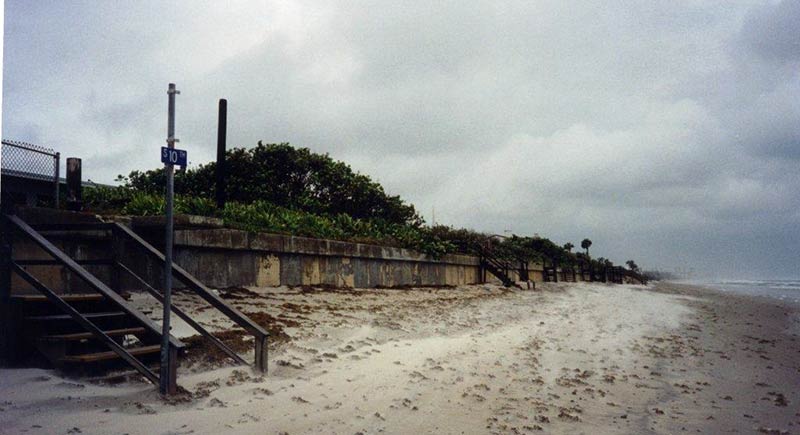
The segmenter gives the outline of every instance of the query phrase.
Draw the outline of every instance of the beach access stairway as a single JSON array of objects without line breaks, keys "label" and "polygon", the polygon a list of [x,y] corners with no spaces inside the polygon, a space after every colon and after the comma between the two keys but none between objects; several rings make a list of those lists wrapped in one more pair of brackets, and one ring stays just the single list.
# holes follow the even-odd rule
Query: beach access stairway
[{"label": "beach access stairway", "polygon": [[550,260],[550,266],[547,265],[547,261],[545,259],[542,266],[542,273],[544,282],[559,282],[558,273],[558,266],[555,260]]},{"label": "beach access stairway", "polygon": [[480,261],[480,265],[482,269],[489,272],[499,279],[505,287],[515,287],[520,288],[509,275],[509,272],[512,268],[510,264],[497,256],[488,248],[480,244],[473,244],[473,250],[479,257]]},{"label": "beach access stairway", "polygon": [[[156,267],[165,265],[164,255],[126,226],[118,223],[57,223],[29,225],[20,216],[4,213],[0,218],[2,222],[2,254],[0,268],[0,304],[5,358],[17,366],[39,360],[68,372],[97,375],[127,365],[156,385],[160,379],[160,347],[162,340],[161,327],[126,300],[119,284],[123,275],[162,304],[163,294],[134,270],[143,260]],[[189,291],[222,313],[254,338],[256,370],[267,371],[267,331],[230,305],[179,266],[172,263],[173,279]],[[76,260],[57,247],[47,236],[89,237],[108,244],[108,258]],[[70,294],[54,291],[28,269],[41,270],[41,266],[60,267],[86,285],[81,292]],[[191,315],[172,305],[171,313],[184,321],[206,340],[225,354],[233,363],[247,365],[247,361],[199,324]],[[49,259],[24,259],[15,256],[13,242],[16,236],[32,241]],[[176,392],[177,359],[186,346],[170,334],[169,345],[171,360],[168,392]],[[11,290],[12,274],[16,275],[37,292],[31,295]],[[88,271],[86,266],[110,268],[111,286]]]}]

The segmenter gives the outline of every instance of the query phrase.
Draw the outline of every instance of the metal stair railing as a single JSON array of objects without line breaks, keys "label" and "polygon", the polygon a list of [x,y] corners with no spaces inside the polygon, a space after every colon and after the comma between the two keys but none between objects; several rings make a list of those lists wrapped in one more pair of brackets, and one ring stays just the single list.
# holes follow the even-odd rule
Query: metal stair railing
[{"label": "metal stair railing", "polygon": [[[173,262],[172,268],[173,276],[177,278],[192,291],[225,315],[236,324],[244,329],[255,338],[255,359],[254,364],[256,369],[263,373],[267,373],[267,341],[269,333],[248,317],[226,302],[181,267]],[[162,265],[166,262],[163,254],[129,228],[119,223],[112,223],[112,230],[114,237],[121,237],[131,242],[147,256]],[[238,362],[245,362],[242,358],[223,343],[206,331],[195,322],[190,322],[196,325],[195,329],[231,357]],[[161,295],[148,285],[146,289],[160,300]],[[185,315],[175,311],[178,316]]]},{"label": "metal stair railing", "polygon": [[[267,340],[269,336],[267,331],[212,292],[197,279],[173,262],[172,269],[174,275],[192,291],[249,333],[255,337],[255,366],[257,370],[267,373]],[[154,247],[126,226],[118,223],[71,223],[69,224],[45,224],[35,225],[40,229],[59,232],[80,231],[110,231],[113,238],[120,238],[130,242],[148,257],[163,265],[165,261],[164,255]],[[239,364],[249,365],[245,360],[228,346],[204,328],[173,304],[171,310],[202,336]],[[143,286],[145,290],[163,304],[163,295],[126,265],[116,259],[106,263],[119,268]]]},{"label": "metal stair railing", "polygon": [[[245,365],[249,365],[244,359],[223,342],[209,332],[187,314],[174,305],[171,305],[171,311],[174,313],[218,348],[239,364]],[[146,291],[163,304],[163,295],[147,283],[138,275],[129,268],[120,262],[114,264],[142,285]]]},{"label": "metal stair railing", "polygon": [[[149,332],[160,337],[161,333],[153,321],[142,313],[130,306],[122,297],[77,263],[17,216],[4,214],[3,218],[16,229],[39,246],[59,264],[78,276],[92,288],[138,322]],[[10,256],[4,260],[9,263],[12,270],[46,297],[60,309],[71,317],[85,329],[111,348],[115,353],[132,366],[154,384],[159,384],[159,376],[142,363],[90,321],[49,288],[35,278]],[[170,352],[176,353],[184,347],[183,343],[171,336],[169,336]],[[173,384],[169,387],[173,392],[177,386]],[[169,377],[174,381],[176,376]],[[174,365],[170,370],[176,370]]]}]

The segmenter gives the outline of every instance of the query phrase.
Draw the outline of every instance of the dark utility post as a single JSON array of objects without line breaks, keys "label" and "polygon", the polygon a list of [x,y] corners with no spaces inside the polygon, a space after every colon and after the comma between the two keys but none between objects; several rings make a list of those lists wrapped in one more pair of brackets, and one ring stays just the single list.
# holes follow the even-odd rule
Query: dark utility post
[{"label": "dark utility post", "polygon": [[[170,343],[170,322],[171,306],[172,272],[173,228],[174,167],[172,164],[165,164],[166,180],[165,244],[164,291],[161,353],[160,368],[160,393],[166,395],[175,393],[176,384],[175,373],[171,368],[176,362],[171,360]],[[179,92],[174,84],[170,83],[168,87],[168,136],[166,141],[168,148],[172,149],[177,141],[174,136],[175,97]]]},{"label": "dark utility post", "polygon": [[80,211],[82,208],[82,169],[81,171],[82,162],[80,158],[71,157],[66,159],[66,172],[67,194],[66,200],[67,204],[67,209],[71,211]]},{"label": "dark utility post", "polygon": [[224,209],[226,198],[226,160],[225,162],[226,146],[227,116],[227,103],[226,99],[219,99],[219,115],[217,145],[216,176],[216,207],[220,210]]}]

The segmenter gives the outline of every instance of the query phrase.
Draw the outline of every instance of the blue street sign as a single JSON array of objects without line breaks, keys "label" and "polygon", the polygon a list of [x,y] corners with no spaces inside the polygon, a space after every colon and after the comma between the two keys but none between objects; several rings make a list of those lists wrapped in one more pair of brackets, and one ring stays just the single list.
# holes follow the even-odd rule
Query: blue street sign
[{"label": "blue street sign", "polygon": [[184,167],[187,166],[187,151],[178,149],[165,147],[161,147],[161,162],[168,165],[175,165]]}]

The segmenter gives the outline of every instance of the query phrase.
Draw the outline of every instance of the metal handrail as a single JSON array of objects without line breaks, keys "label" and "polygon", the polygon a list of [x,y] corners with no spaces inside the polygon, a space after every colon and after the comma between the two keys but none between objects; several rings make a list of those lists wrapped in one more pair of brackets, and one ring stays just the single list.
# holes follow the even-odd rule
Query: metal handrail
[{"label": "metal handrail", "polygon": [[[17,216],[13,215],[4,215],[5,219],[61,264],[126,313],[135,319],[149,332],[157,335],[161,334],[154,322],[138,311],[128,306],[124,299],[73,260]],[[46,297],[60,309],[69,315],[85,329],[90,332],[120,357],[131,365],[149,380],[155,384],[159,383],[160,377],[90,321],[49,288],[27,272],[22,266],[9,257],[7,260],[12,270]],[[183,343],[169,335],[170,352],[176,353],[184,347]],[[176,389],[174,383],[169,390]],[[170,377],[174,382],[175,376]]]},{"label": "metal handrail", "polygon": [[[246,361],[228,346],[212,334],[179,308],[172,304],[170,309],[174,313],[204,337],[210,341],[221,350],[239,364],[248,365]],[[134,278],[155,298],[163,304],[163,295],[145,281],[136,273],[122,263],[115,262],[115,265],[120,268]]]},{"label": "metal handrail", "polygon": [[[133,317],[154,334],[160,335],[161,333],[158,328],[152,320],[137,310],[129,306],[125,300],[117,293],[85,269],[78,264],[78,262],[69,257],[20,218],[14,215],[5,215],[6,219],[10,222],[26,236],[59,262],[70,271],[75,274],[94,289],[112,302],[129,315]],[[171,336],[169,343],[179,349],[184,347],[183,343]]]},{"label": "metal handrail", "polygon": [[[207,287],[177,264],[173,263],[172,268],[173,276],[175,276],[189,288],[226,316],[253,336],[255,340],[255,363],[256,369],[262,372],[267,372],[267,341],[269,333],[248,317],[235,308],[229,305],[217,295],[210,291]],[[133,242],[151,258],[162,264],[166,261],[163,254],[126,226],[118,223],[113,223],[113,231]]]}]

